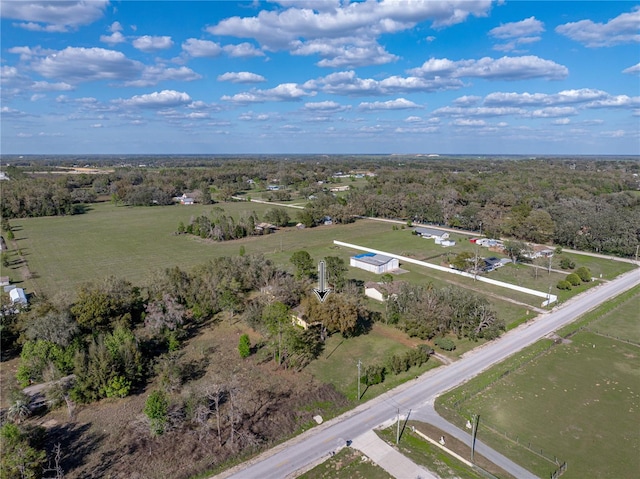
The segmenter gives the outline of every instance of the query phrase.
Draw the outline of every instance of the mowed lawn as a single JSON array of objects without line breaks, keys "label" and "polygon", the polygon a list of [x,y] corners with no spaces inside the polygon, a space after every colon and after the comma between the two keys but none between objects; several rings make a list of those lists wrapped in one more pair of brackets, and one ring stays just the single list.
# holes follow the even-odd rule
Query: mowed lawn
[{"label": "mowed lawn", "polygon": [[[531,443],[546,453],[568,462],[568,467],[563,479],[590,477],[620,479],[637,477],[640,466],[640,347],[584,330],[571,337],[571,342],[559,345],[528,365],[494,384],[462,405],[464,411],[481,414],[479,438],[490,443],[501,444],[507,454],[542,477],[546,477],[554,468],[553,464],[535,456],[524,449],[487,430],[487,425],[502,433],[506,432],[523,443]],[[637,337],[640,294],[636,295],[595,322],[599,330],[607,331],[608,324],[620,337]]]}]

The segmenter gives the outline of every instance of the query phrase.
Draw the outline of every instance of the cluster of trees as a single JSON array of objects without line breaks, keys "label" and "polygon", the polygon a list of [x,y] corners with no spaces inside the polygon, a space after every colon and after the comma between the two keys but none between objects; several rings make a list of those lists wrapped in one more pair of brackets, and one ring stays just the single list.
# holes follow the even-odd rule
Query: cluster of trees
[{"label": "cluster of trees", "polygon": [[428,361],[434,351],[426,345],[419,345],[415,348],[409,350],[404,353],[395,354],[390,356],[384,364],[374,364],[366,366],[360,378],[361,383],[368,386],[383,383],[387,374],[392,374],[397,375],[407,371],[412,367],[419,367]]},{"label": "cluster of trees", "polygon": [[498,318],[496,313],[490,306],[488,300],[469,291],[454,287],[448,287],[437,289],[431,286],[425,287],[417,285],[403,284],[400,288],[398,294],[388,298],[386,312],[386,319],[388,323],[395,324],[409,335],[425,339],[430,339],[452,333],[460,338],[465,337],[474,340],[478,338],[493,339],[497,337],[504,328],[504,322]]},{"label": "cluster of trees", "polygon": [[242,216],[237,222],[232,216],[226,216],[222,209],[216,209],[217,216],[213,219],[206,215],[201,215],[196,218],[192,218],[186,226],[181,221],[178,227],[178,234],[186,233],[219,241],[223,241],[237,239],[256,234],[263,234],[266,230],[257,230],[256,226],[259,222],[257,215],[253,211],[250,215]]}]

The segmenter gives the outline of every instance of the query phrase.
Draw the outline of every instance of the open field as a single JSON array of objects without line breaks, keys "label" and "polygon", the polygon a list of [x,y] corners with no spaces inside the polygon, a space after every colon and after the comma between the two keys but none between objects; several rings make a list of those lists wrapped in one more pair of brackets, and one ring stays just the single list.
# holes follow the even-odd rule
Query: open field
[{"label": "open field", "polygon": [[[357,400],[358,359],[362,362],[362,372],[368,366],[376,364],[384,364],[386,359],[395,354],[400,354],[424,342],[414,338],[410,338],[404,333],[392,327],[376,323],[368,334],[346,339],[336,334],[327,339],[323,354],[305,369],[323,382],[332,384],[336,389],[353,401]],[[361,384],[361,395],[364,402],[412,378],[440,365],[436,358],[432,358],[420,367],[413,367],[406,372],[398,375],[388,374],[382,384],[367,387]]]},{"label": "open field", "polygon": [[[466,417],[474,413],[480,414],[480,438],[541,477],[547,476],[557,466],[541,456],[554,457],[569,463],[564,478],[633,478],[640,469],[640,431],[637,426],[640,422],[640,347],[597,334],[588,329],[595,328],[627,338],[637,337],[637,312],[640,308],[640,288],[635,288],[631,294],[625,294],[626,301],[605,307],[590,314],[592,322],[563,342],[540,354],[548,345],[540,343],[523,352],[534,359],[497,381],[488,380],[509,366],[499,365],[442,398],[450,406],[452,396],[460,397],[460,413]],[[463,425],[464,417],[452,415],[452,410],[438,408],[449,418]],[[530,444],[533,451],[541,450],[537,455],[527,448]]]}]

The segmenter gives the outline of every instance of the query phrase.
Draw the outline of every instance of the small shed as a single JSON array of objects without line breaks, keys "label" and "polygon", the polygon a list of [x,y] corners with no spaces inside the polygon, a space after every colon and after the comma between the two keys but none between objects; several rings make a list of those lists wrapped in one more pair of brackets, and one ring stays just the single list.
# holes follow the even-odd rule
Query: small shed
[{"label": "small shed", "polygon": [[13,304],[27,304],[28,302],[23,288],[14,288],[8,293],[10,294],[10,298]]},{"label": "small shed", "polygon": [[381,282],[365,282],[365,294],[366,296],[376,300],[382,302],[391,298],[397,297],[397,295],[403,282],[379,283]]}]

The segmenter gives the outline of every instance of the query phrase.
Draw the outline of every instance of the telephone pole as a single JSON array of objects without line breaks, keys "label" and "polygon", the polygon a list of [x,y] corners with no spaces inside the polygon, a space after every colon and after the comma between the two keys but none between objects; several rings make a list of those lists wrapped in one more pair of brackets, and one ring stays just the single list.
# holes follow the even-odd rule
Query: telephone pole
[{"label": "telephone pole", "polygon": [[401,409],[397,408],[397,429],[396,440],[396,444],[400,443],[399,442],[400,434],[400,418],[399,414],[400,410]]},{"label": "telephone pole", "polygon": [[361,361],[359,358],[358,361],[357,365],[358,373],[357,387],[358,395],[358,401],[360,401],[360,387],[361,369]]},{"label": "telephone pole", "polygon": [[475,414],[474,414],[472,418],[473,423],[472,424],[473,429],[472,432],[471,456],[471,461],[473,464],[474,460],[475,445],[476,441],[477,431],[479,420],[479,415]]}]

